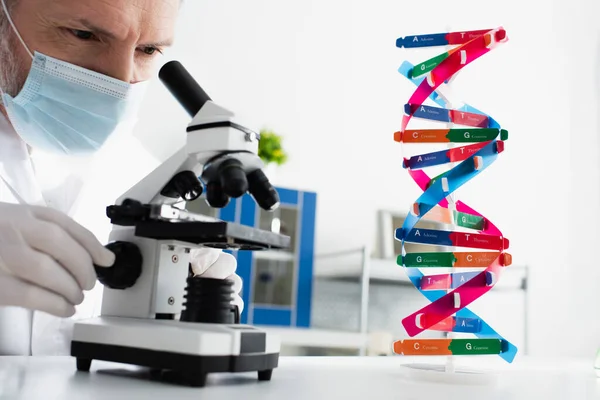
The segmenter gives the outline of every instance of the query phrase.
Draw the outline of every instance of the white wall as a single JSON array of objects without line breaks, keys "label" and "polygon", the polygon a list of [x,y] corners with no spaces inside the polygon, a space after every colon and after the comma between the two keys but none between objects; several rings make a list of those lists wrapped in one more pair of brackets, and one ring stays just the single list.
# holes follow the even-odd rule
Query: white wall
[{"label": "white wall", "polygon": [[558,274],[568,278],[561,283],[565,286],[564,294],[569,297],[570,324],[564,328],[573,340],[569,340],[562,351],[586,354],[600,346],[600,261],[598,254],[600,239],[599,225],[600,221],[600,166],[599,155],[600,127],[599,123],[600,109],[600,25],[597,18],[600,11],[600,3],[596,0],[583,0],[575,2],[581,6],[575,7],[571,4],[561,4],[557,11],[561,16],[559,30],[563,35],[561,44],[567,51],[563,64],[567,70],[565,77],[569,85],[571,115],[570,122],[570,182],[562,187],[569,190],[569,208],[559,217],[569,221],[569,228],[566,235],[557,238],[562,245],[569,243],[567,260]]},{"label": "white wall", "polygon": [[[178,29],[177,46],[167,55],[184,63],[214,100],[245,116],[256,128],[269,127],[283,134],[291,161],[278,173],[278,184],[318,191],[317,252],[340,250],[374,242],[378,208],[405,210],[421,193],[400,166],[400,148],[391,137],[400,125],[403,106],[414,88],[395,71],[405,58],[416,63],[441,52],[439,48],[420,52],[395,49],[395,38],[406,35],[505,26],[511,41],[466,68],[456,81],[455,90],[467,102],[493,115],[510,133],[506,151],[493,166],[459,192],[459,198],[493,220],[510,240],[515,263],[532,266],[531,299],[531,352],[544,355],[550,345],[560,353],[590,355],[600,344],[600,272],[591,253],[598,241],[598,132],[596,115],[598,108],[598,57],[597,0],[492,2],[431,0],[425,3],[385,0],[314,0],[292,1],[264,0],[188,1]],[[154,154],[164,159],[183,143],[187,116],[157,81],[153,86],[137,133]],[[583,338],[571,347],[555,347],[571,336]],[[571,306],[581,307],[588,314],[572,313]],[[499,189],[503,195],[495,198],[489,190]],[[562,34],[573,31],[573,42]],[[576,284],[585,288],[585,298]]]}]

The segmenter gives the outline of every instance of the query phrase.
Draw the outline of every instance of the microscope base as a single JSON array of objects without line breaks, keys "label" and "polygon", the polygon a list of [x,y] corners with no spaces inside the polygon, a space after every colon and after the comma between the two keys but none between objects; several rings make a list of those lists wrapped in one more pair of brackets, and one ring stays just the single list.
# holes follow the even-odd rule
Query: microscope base
[{"label": "microscope base", "polygon": [[243,325],[204,324],[175,321],[152,320],[112,317],[100,317],[94,319],[76,322],[70,354],[77,359],[77,370],[82,371],[89,371],[93,360],[98,360],[149,367],[154,376],[162,375],[169,380],[197,387],[204,387],[208,373],[221,373],[258,372],[258,381],[267,381],[271,379],[272,372],[278,365],[280,343],[278,339],[254,327]]}]

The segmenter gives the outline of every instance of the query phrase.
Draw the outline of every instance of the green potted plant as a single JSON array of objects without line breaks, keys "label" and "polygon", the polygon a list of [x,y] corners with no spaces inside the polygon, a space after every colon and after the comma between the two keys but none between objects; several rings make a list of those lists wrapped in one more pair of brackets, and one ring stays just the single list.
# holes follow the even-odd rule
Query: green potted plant
[{"label": "green potted plant", "polygon": [[272,180],[275,173],[275,168],[286,163],[288,159],[288,155],[284,150],[282,146],[282,137],[278,134],[271,130],[264,129],[260,131],[259,150],[258,155],[265,164],[265,172],[270,180]]}]

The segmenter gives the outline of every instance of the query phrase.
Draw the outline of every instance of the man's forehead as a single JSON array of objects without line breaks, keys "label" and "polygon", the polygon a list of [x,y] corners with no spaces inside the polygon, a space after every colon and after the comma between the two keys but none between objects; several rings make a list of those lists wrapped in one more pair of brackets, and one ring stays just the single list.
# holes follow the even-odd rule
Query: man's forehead
[{"label": "man's forehead", "polygon": [[[22,2],[35,2],[44,7],[44,13],[50,22],[81,23],[107,34],[117,40],[130,40],[134,38],[141,42],[166,42],[171,41],[181,0],[54,0],[50,2],[43,0],[18,0]],[[76,25],[71,28],[78,28]]]}]

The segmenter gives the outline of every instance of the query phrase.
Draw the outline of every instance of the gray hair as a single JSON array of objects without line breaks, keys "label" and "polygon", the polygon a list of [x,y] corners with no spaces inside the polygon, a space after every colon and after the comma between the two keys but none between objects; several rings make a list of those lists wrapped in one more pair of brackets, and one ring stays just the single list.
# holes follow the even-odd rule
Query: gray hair
[{"label": "gray hair", "polygon": [[[6,30],[10,28],[10,24],[6,14],[5,14],[4,10],[0,5],[0,33],[4,33],[3,34],[0,38],[1,39],[3,38],[8,31]],[[18,1],[19,0],[3,0],[9,13],[10,13]]]},{"label": "gray hair", "polygon": [[[17,78],[20,74],[19,65],[17,57],[12,50],[15,39],[10,23],[3,9],[0,12],[0,88],[6,93],[12,96],[16,96],[21,85]],[[7,8],[10,12],[16,4],[18,0],[4,0]],[[3,104],[1,97],[0,99],[0,105]]]}]

